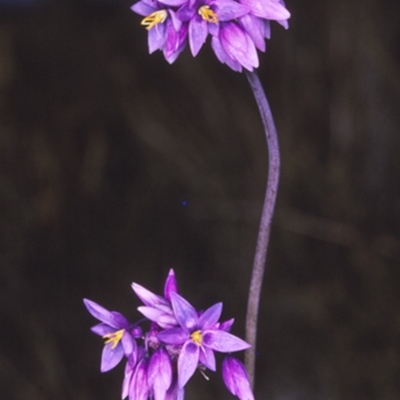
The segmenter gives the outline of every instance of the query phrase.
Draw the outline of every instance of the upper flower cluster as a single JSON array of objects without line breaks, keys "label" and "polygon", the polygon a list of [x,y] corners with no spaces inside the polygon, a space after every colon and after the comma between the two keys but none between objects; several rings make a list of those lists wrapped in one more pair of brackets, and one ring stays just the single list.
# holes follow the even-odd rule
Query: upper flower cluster
[{"label": "upper flower cluster", "polygon": [[[203,311],[198,311],[178,293],[174,270],[170,270],[164,286],[164,296],[156,295],[137,283],[132,283],[132,288],[144,305],[137,308],[146,317],[135,324],[131,324],[124,316],[117,312],[108,310],[90,300],[84,299],[84,304],[88,310],[100,323],[92,327],[92,331],[105,339],[101,362],[101,371],[105,372],[113,368],[125,357],[126,362],[125,373],[122,388],[122,400],[129,396],[129,400],[184,400],[184,387],[197,369],[203,374],[206,369],[216,371],[216,365],[214,352],[229,353],[246,349],[250,347],[245,341],[229,333],[234,320],[219,322],[222,310],[222,303],[218,303]],[[228,354],[222,364],[222,377],[229,391],[241,400],[254,400],[246,372],[242,363]],[[149,321],[149,327],[146,332],[140,325]]]},{"label": "upper flower cluster", "polygon": [[188,41],[192,55],[196,56],[205,42],[210,34],[212,48],[218,59],[235,71],[241,72],[243,67],[250,71],[258,67],[259,63],[256,49],[266,51],[265,38],[270,38],[270,21],[275,20],[287,29],[290,12],[285,7],[284,0],[141,0],[130,8],[135,12],[145,17],[141,23],[148,31],[148,38],[149,52],[152,53],[157,50],[162,50],[166,59],[169,63],[174,62],[185,47]]}]

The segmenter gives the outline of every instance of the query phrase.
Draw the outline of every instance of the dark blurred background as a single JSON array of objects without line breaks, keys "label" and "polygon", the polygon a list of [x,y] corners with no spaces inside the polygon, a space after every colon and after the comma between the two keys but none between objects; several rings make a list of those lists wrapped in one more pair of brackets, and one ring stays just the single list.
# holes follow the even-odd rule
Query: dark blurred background
[{"label": "dark blurred background", "polygon": [[[182,293],[199,309],[223,300],[225,319],[235,316],[234,334],[243,335],[246,298],[267,172],[267,156],[261,122],[245,77],[219,64],[207,45],[194,60],[186,50],[174,65],[167,65],[160,52],[148,56],[146,35],[128,0],[0,0],[0,324],[0,399],[48,400],[120,399],[123,366],[103,375],[99,371],[102,340],[88,330],[96,321],[83,309],[82,298],[87,297],[136,321],[139,302],[129,287],[133,280],[160,294],[168,269],[174,267]],[[276,400],[400,399],[400,198],[400,47],[400,2],[389,0],[287,0],[292,17],[288,32],[275,23],[266,54],[261,54],[259,73],[271,102],[279,132],[282,152],[282,174],[260,313],[256,398]],[[220,375],[211,373],[210,383],[197,375],[188,387],[186,400],[234,399],[222,385]]]}]

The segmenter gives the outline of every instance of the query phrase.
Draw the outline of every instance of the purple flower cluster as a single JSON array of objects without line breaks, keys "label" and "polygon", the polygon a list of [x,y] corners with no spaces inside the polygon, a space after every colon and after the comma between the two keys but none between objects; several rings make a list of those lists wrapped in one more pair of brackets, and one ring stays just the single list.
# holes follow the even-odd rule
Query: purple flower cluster
[{"label": "purple flower cluster", "polygon": [[275,20],[287,29],[290,13],[285,7],[283,0],[141,0],[130,8],[135,12],[145,17],[141,23],[148,31],[148,42],[150,54],[157,50],[163,51],[164,56],[169,63],[173,63],[185,47],[188,41],[192,55],[196,56],[205,42],[209,34],[211,37],[211,46],[219,61],[236,71],[241,72],[243,67],[250,71],[258,67],[259,63],[256,49],[264,52],[266,48],[265,38],[270,38],[270,21]]},{"label": "purple flower cluster", "polygon": [[[83,300],[88,311],[101,322],[90,329],[105,340],[101,361],[101,372],[107,372],[126,359],[125,373],[122,388],[122,400],[129,396],[129,400],[184,400],[184,386],[198,369],[206,378],[205,370],[216,371],[216,362],[214,352],[229,353],[243,350],[250,347],[245,341],[229,333],[234,320],[219,322],[222,310],[222,303],[218,303],[203,311],[198,311],[178,293],[174,271],[170,270],[164,286],[164,297],[156,295],[137,283],[132,283],[132,288],[144,305],[137,308],[145,318],[135,324],[131,324],[124,316],[117,312],[108,310],[88,299]],[[222,377],[229,391],[241,400],[254,400],[246,372],[242,363],[228,354],[222,364]],[[145,331],[141,325],[146,323],[150,326]]]}]

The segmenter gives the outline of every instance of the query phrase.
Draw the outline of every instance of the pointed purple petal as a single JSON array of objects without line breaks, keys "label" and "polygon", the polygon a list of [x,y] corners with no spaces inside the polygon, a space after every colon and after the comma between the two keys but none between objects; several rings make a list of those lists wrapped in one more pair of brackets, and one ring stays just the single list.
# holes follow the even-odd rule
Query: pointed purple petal
[{"label": "pointed purple petal", "polygon": [[243,350],[251,347],[250,345],[241,339],[227,332],[220,330],[211,330],[203,333],[203,345],[212,349],[219,352],[233,352]]},{"label": "pointed purple petal", "polygon": [[220,302],[207,309],[199,318],[198,323],[199,329],[203,330],[204,331],[213,328],[217,323],[221,315],[222,311],[222,303]]},{"label": "pointed purple petal", "polygon": [[168,302],[163,297],[156,295],[142,286],[136,283],[132,283],[132,288],[141,301],[147,306],[149,306],[153,307],[159,304],[166,305],[168,305]]},{"label": "pointed purple petal", "polygon": [[176,293],[171,293],[171,301],[175,316],[178,322],[184,330],[190,331],[196,327],[198,320],[196,311],[192,305],[186,300],[182,297]]},{"label": "pointed purple petal", "polygon": [[88,299],[83,299],[84,303],[86,307],[90,314],[100,321],[105,323],[110,326],[117,329],[124,328],[128,323],[126,319],[119,313],[115,312],[111,312],[106,309],[98,304]]},{"label": "pointed purple petal", "polygon": [[155,400],[164,400],[166,395],[167,391],[171,385],[172,381],[172,367],[170,358],[167,352],[163,347],[159,347],[156,351],[152,356],[149,363],[148,370],[148,383],[149,387],[153,389],[153,392]]},{"label": "pointed purple petal", "polygon": [[209,369],[213,371],[217,370],[216,369],[216,363],[214,353],[212,350],[204,346],[202,346],[200,351],[199,358],[199,362]]},{"label": "pointed purple petal", "polygon": [[145,359],[142,359],[138,364],[135,369],[134,375],[131,380],[131,384],[129,390],[129,400],[147,400],[149,392],[149,389],[147,381],[147,363]]},{"label": "pointed purple petal", "polygon": [[222,366],[222,374],[225,385],[232,394],[237,396],[241,400],[254,400],[253,394],[251,390],[247,374],[245,369],[242,363],[234,358],[229,356],[224,359]]},{"label": "pointed purple petal", "polygon": [[[162,23],[158,24],[148,31],[148,42],[149,54],[151,54],[155,51],[161,49],[164,45],[166,41],[165,27],[165,23]],[[142,298],[141,300],[146,304],[144,300]]]},{"label": "pointed purple petal", "polygon": [[157,338],[162,342],[168,344],[176,345],[180,345],[184,343],[189,337],[188,333],[181,328],[171,328],[173,329],[168,329],[164,330],[159,333],[158,332]]},{"label": "pointed purple petal", "polygon": [[[172,292],[177,293],[178,291],[177,282],[175,276],[174,270],[170,269],[169,273],[166,280],[164,287],[164,296],[167,300],[171,301],[171,297],[170,296]],[[175,22],[173,24],[176,30],[179,30],[180,27],[175,26]],[[173,13],[174,15],[175,17],[175,13]],[[176,19],[176,17],[173,18]]]},{"label": "pointed purple petal", "polygon": [[234,322],[234,318],[231,319],[226,321],[225,321],[221,323],[218,329],[223,331],[230,332],[232,326]]},{"label": "pointed purple petal", "polygon": [[272,38],[271,37],[271,30],[270,21],[264,21],[264,37],[268,39]]},{"label": "pointed purple petal", "polygon": [[[174,10],[169,10],[169,16],[170,14],[172,24],[175,30],[178,32],[181,30],[182,26],[182,22],[177,16],[176,12],[172,11]],[[171,269],[167,278],[167,280],[164,287],[164,293],[166,293],[166,289],[167,283],[169,286],[168,280],[170,276],[172,270],[172,275],[171,280],[172,278],[172,284],[176,285],[175,286],[175,290],[171,290],[174,288],[170,287],[172,289],[168,292],[169,296],[171,291],[178,292],[176,278],[175,280],[175,275],[173,269]],[[168,299],[170,302],[170,295],[168,298],[165,294],[164,297]]]},{"label": "pointed purple petal", "polygon": [[159,318],[166,313],[165,312],[156,308],[152,307],[142,306],[140,306],[137,308],[140,313],[141,313],[148,319],[151,321],[156,322],[157,322],[158,317]]},{"label": "pointed purple petal", "polygon": [[114,368],[122,359],[124,355],[124,352],[121,344],[119,344],[113,349],[112,350],[113,343],[109,343],[104,346],[102,354],[101,363],[101,372],[106,372]]},{"label": "pointed purple petal", "polygon": [[191,20],[189,24],[189,29],[188,33],[189,35],[189,45],[193,56],[195,57],[198,53],[205,42],[207,37],[208,32],[207,27],[207,22],[197,15],[196,17]]},{"label": "pointed purple petal", "polygon": [[287,30],[289,28],[289,24],[288,20],[277,20],[278,23]]},{"label": "pointed purple petal", "polygon": [[235,71],[239,72],[243,71],[241,66],[237,61],[232,59],[226,52],[223,48],[220,41],[218,37],[214,36],[213,35],[211,43],[212,47],[212,48],[219,61],[224,64],[227,64],[231,69]]},{"label": "pointed purple petal", "polygon": [[124,332],[121,339],[122,346],[124,350],[124,354],[127,356],[133,355],[136,356],[136,343],[130,334],[126,331],[124,331]]},{"label": "pointed purple petal", "polygon": [[191,341],[187,341],[182,348],[178,360],[178,382],[179,388],[183,388],[188,381],[194,373],[197,367],[199,359],[199,354],[200,348],[196,344]]},{"label": "pointed purple petal", "polygon": [[128,396],[129,392],[129,388],[133,374],[134,371],[133,366],[134,365],[129,362],[127,362],[125,368],[124,377],[122,387],[122,392],[121,396],[122,400],[123,400]]},{"label": "pointed purple petal", "polygon": [[259,50],[264,52],[266,48],[265,39],[264,20],[261,19],[251,14],[248,14],[240,18],[240,24],[252,39],[255,45]]},{"label": "pointed purple petal", "polygon": [[285,20],[290,18],[290,14],[288,10],[280,3],[275,0],[240,0],[241,3],[250,9],[252,13],[256,16],[261,17],[265,19],[272,20]]},{"label": "pointed purple petal", "polygon": [[141,1],[132,6],[131,9],[131,10],[140,15],[145,17],[157,10],[153,7]]}]

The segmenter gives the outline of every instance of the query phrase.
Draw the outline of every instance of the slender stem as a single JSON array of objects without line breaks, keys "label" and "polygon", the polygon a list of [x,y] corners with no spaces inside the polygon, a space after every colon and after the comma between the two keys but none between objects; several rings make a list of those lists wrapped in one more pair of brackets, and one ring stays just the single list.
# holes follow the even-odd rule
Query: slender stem
[{"label": "slender stem", "polygon": [[256,344],[258,311],[263,278],[270,235],[272,218],[276,201],[279,180],[280,158],[278,139],[277,133],[270,107],[257,73],[246,71],[246,75],[255,97],[263,123],[267,142],[269,162],[268,177],[266,192],[262,213],[254,261],[249,293],[246,322],[246,340],[252,347],[245,352],[245,363],[252,389],[254,387],[255,365]]}]

